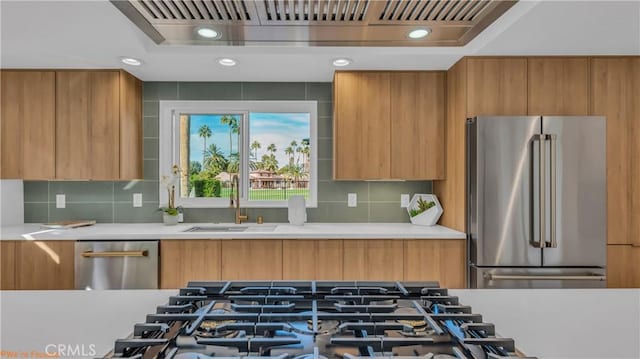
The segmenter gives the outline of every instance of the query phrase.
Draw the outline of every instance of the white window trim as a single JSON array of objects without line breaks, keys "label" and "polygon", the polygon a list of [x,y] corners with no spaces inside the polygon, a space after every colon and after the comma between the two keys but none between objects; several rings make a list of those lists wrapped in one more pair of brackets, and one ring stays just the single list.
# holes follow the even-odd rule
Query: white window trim
[{"label": "white window trim", "polygon": [[[310,188],[309,197],[306,203],[307,208],[317,208],[318,171],[317,154],[317,101],[291,101],[159,101],[159,177],[170,174],[174,164],[179,163],[179,146],[174,135],[179,132],[179,119],[176,113],[202,114],[226,113],[243,115],[247,120],[250,112],[310,113]],[[240,188],[248,188],[249,178],[248,168],[250,152],[245,148],[249,141],[249,130],[248,121],[242,121],[239,145],[241,149],[241,169]],[[181,198],[176,195],[176,205],[188,208],[229,208],[229,200],[220,198]],[[287,208],[287,201],[247,201],[246,193],[242,193],[240,203],[243,208]],[[168,202],[168,191],[160,185],[159,192],[159,201],[161,206],[165,206]],[[165,145],[168,138],[171,145]]]}]

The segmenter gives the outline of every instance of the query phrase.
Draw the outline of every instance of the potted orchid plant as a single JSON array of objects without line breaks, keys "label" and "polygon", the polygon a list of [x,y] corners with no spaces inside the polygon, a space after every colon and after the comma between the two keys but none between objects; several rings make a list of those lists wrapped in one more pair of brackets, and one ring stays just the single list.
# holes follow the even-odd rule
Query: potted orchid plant
[{"label": "potted orchid plant", "polygon": [[180,173],[180,169],[175,164],[172,169],[172,173],[169,175],[163,175],[160,180],[161,185],[167,189],[168,193],[168,203],[166,207],[161,207],[160,209],[163,213],[163,221],[165,225],[175,225],[178,223],[179,213],[179,207],[175,207],[175,189],[179,179]]}]

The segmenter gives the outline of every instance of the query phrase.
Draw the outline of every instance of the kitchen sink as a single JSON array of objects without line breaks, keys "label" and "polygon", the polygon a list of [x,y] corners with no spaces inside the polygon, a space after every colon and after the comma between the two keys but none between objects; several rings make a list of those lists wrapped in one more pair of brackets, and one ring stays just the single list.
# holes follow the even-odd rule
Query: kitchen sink
[{"label": "kitchen sink", "polygon": [[249,228],[246,226],[195,226],[185,230],[184,232],[244,232]]}]

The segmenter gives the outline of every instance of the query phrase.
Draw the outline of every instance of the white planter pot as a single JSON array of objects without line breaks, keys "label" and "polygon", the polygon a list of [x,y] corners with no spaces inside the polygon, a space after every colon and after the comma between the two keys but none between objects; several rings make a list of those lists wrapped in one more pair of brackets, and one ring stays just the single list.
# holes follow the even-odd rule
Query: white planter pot
[{"label": "white planter pot", "polygon": [[170,215],[166,213],[163,213],[163,219],[164,225],[170,226],[173,225],[177,225],[178,223],[179,216],[177,215]]},{"label": "white planter pot", "polygon": [[[407,212],[409,213],[411,223],[416,225],[431,226],[435,225],[440,218],[443,212],[442,206],[436,196],[432,194],[415,194],[409,204],[407,208]],[[416,216],[411,217],[410,213],[412,209],[418,209],[418,200],[421,199],[427,202],[433,202],[436,204],[424,212]]]}]

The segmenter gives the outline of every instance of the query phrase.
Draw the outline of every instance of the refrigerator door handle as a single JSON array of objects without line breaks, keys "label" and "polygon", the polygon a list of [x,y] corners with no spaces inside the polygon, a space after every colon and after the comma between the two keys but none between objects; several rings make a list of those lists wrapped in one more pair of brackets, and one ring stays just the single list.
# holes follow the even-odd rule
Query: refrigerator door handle
[{"label": "refrigerator door handle", "polygon": [[[546,136],[543,134],[534,134],[531,140],[533,145],[538,142],[538,185],[538,198],[531,201],[532,210],[532,214],[534,206],[533,204],[536,200],[538,204],[538,227],[539,241],[534,241],[533,244],[540,248],[546,248],[545,234],[546,230],[545,213],[545,175],[545,140]],[[532,223],[532,234],[534,231],[534,223]],[[534,167],[534,161],[532,161],[532,167]],[[535,172],[534,168],[531,172]]]},{"label": "refrigerator door handle", "polygon": [[550,162],[549,166],[550,176],[550,204],[549,208],[550,210],[549,217],[550,239],[550,243],[547,247],[557,248],[557,231],[556,227],[557,201],[556,191],[557,185],[557,170],[556,172],[557,155],[556,148],[557,134],[547,134],[547,138],[550,142]]},{"label": "refrigerator door handle", "polygon": [[483,276],[488,280],[594,280],[605,281],[607,277],[604,275],[597,275],[593,274],[583,275],[499,275],[487,273]]}]

